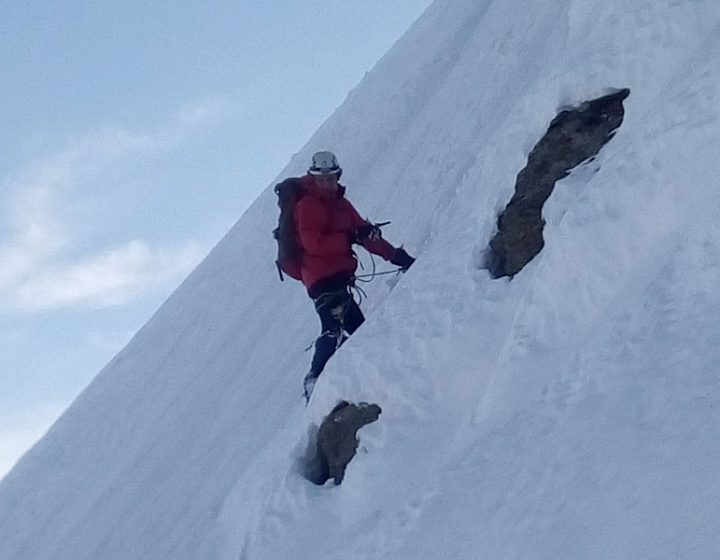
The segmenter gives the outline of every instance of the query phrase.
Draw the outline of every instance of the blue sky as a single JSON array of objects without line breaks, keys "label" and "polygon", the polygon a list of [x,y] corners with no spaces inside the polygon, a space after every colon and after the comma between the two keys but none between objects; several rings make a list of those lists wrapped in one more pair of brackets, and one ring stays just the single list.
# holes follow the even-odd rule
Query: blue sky
[{"label": "blue sky", "polygon": [[243,2],[4,2],[0,4],[0,106],[0,380],[0,477],[124,344],[235,221],[370,68],[429,4],[429,0],[334,2],[252,0]]}]

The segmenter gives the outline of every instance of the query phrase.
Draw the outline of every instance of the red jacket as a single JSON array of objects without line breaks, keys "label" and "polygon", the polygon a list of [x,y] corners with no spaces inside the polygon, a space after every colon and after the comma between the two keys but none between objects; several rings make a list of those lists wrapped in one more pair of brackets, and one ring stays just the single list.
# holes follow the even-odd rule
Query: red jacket
[{"label": "red jacket", "polygon": [[[345,188],[340,186],[336,197],[328,197],[316,187],[313,176],[305,176],[302,181],[305,193],[295,206],[294,218],[299,240],[304,250],[301,272],[303,284],[309,289],[317,282],[331,277],[346,274],[349,278],[355,271],[358,264],[351,247],[351,240],[359,227],[368,223],[344,196]],[[396,248],[382,238],[362,242],[367,250],[389,261],[394,256]]]}]

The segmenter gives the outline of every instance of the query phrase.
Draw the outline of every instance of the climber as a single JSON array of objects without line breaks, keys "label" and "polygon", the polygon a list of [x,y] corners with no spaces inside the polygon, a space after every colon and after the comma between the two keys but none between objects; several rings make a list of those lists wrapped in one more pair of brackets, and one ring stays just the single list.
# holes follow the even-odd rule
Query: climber
[{"label": "climber", "polygon": [[378,226],[362,218],[345,196],[346,188],[338,183],[342,172],[335,155],[328,151],[321,151],[314,154],[310,168],[305,176],[286,180],[275,188],[280,198],[281,213],[280,224],[274,235],[279,243],[278,269],[303,282],[320,318],[321,332],[315,343],[315,350],[309,371],[303,381],[305,399],[309,400],[316,381],[329,359],[340,346],[364,321],[364,317],[352,294],[358,262],[352,249],[352,244],[357,244],[397,266],[401,272],[407,271],[415,261],[402,247],[396,248],[383,238]]}]

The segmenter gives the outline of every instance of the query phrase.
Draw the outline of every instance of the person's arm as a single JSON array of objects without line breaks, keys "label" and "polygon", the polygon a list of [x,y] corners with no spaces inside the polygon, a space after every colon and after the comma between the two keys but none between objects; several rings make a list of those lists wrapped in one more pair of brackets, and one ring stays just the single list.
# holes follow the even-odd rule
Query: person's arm
[{"label": "person's arm", "polygon": [[[368,237],[361,243],[367,250],[384,258],[384,259],[397,266],[405,273],[415,261],[402,247],[396,248],[386,241],[379,235],[376,237]],[[376,229],[379,233],[379,228]]]},{"label": "person's arm", "polygon": [[381,237],[380,230],[368,221],[362,218],[351,203],[347,201],[352,217],[353,229],[351,236],[352,242],[357,243],[361,245],[370,252],[379,256],[388,261],[392,258],[396,250],[395,247]]}]

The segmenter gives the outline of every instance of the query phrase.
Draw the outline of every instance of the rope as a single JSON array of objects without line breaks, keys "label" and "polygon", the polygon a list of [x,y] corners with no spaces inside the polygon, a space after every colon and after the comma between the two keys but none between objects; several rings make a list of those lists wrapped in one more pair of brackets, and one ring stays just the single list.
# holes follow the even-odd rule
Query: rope
[{"label": "rope", "polygon": [[[360,282],[364,283],[368,283],[375,279],[376,276],[379,276],[398,273],[403,270],[399,267],[395,269],[387,271],[377,272],[376,266],[376,262],[374,258],[373,254],[368,252],[370,256],[372,264],[372,272],[367,274],[362,274],[354,276],[354,279]],[[362,263],[358,258],[362,270],[364,270],[364,266],[363,268]]]},{"label": "rope", "polygon": [[[377,272],[370,274],[360,275],[355,277],[359,281],[364,283],[368,283],[377,276],[387,275],[400,273],[402,269],[400,268],[387,271]],[[370,280],[364,280],[368,277],[370,277]]]},{"label": "rope", "polygon": [[[358,299],[358,306],[367,298],[367,294],[364,289],[356,284],[356,282],[369,283],[378,276],[393,274],[397,274],[403,270],[399,267],[392,270],[378,272],[373,254],[368,251],[371,259],[372,267],[372,272],[366,274],[356,275],[352,278],[352,282],[348,287],[352,297],[353,291],[357,293]],[[329,293],[326,294],[322,294],[315,300],[318,311],[328,303],[321,301],[335,294]],[[345,309],[340,319],[341,329],[341,335],[336,342],[338,348],[342,341],[342,334],[344,330],[343,320]],[[314,341],[304,350],[306,352],[312,349],[315,343]],[[358,256],[358,261],[362,270],[364,270],[364,265]],[[321,333],[320,337],[326,334],[335,334],[328,331]],[[387,222],[376,225],[381,226],[389,224],[391,222]],[[345,306],[349,305],[348,301]]]},{"label": "rope", "polygon": [[367,294],[364,290],[364,289],[359,286],[358,286],[353,283],[350,287],[351,293],[354,289],[358,296],[358,300],[357,304],[359,305],[362,303],[363,299],[367,298]]}]

